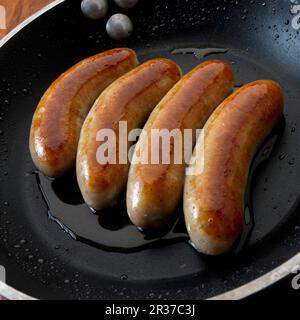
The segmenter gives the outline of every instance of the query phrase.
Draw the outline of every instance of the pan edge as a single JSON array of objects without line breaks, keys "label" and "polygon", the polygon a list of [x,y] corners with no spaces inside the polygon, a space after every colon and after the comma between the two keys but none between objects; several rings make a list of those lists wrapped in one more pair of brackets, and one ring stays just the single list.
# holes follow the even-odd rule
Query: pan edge
[{"label": "pan edge", "polygon": [[[216,296],[208,299],[211,300],[237,300],[245,298],[264,289],[273,284],[274,284],[282,279],[287,276],[295,265],[300,265],[300,252],[286,262],[282,264],[268,273],[244,285],[225,293]],[[7,42],[26,26],[45,13],[60,4],[66,1],[64,0],[55,0],[50,4],[46,6],[20,24],[6,35],[0,42],[0,48],[4,46]],[[36,299],[19,291],[15,289],[0,281],[0,294],[5,298],[13,300],[34,300]]]}]

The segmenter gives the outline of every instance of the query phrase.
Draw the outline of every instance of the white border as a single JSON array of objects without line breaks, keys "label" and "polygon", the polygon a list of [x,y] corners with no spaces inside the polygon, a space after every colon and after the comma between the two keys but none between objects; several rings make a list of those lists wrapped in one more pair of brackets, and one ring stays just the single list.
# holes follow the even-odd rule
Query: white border
[{"label": "white border", "polygon": [[[287,276],[291,273],[292,268],[295,266],[300,265],[300,253],[299,253],[286,262],[265,275],[231,291],[225,293],[211,298],[208,300],[237,300],[245,298],[266,288]],[[66,0],[56,0],[45,7],[27,19],[6,35],[0,42],[0,48],[22,29],[30,23],[39,17],[43,14],[56,6]],[[0,294],[4,297],[11,300],[36,300],[36,299],[20,292],[5,284],[0,281]]]}]

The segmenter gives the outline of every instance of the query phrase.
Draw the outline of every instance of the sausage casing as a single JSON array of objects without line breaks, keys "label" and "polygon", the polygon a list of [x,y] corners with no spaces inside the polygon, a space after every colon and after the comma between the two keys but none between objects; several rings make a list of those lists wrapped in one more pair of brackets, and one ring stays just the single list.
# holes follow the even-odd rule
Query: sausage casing
[{"label": "sausage casing", "polygon": [[[181,162],[175,161],[174,154],[175,143],[170,142],[170,149],[166,150],[160,143],[160,162],[155,164],[151,159],[152,146],[153,142],[151,132],[155,130],[167,130],[171,132],[175,129],[179,129],[182,137],[185,129],[192,129],[192,146],[196,139],[196,128],[202,128],[212,111],[231,93],[234,82],[231,66],[219,60],[213,60],[202,63],[186,75],[176,84],[159,104],[152,113],[144,128],[146,135],[142,135],[137,145],[133,159],[134,161],[130,168],[127,190],[127,208],[130,219],[136,226],[145,230],[155,230],[167,227],[182,197],[186,164],[183,158]],[[137,152],[140,158],[148,157],[148,163],[134,163]],[[170,162],[165,164],[161,159],[164,152],[170,153]],[[181,138],[182,154],[184,154],[184,142]]]},{"label": "sausage casing", "polygon": [[77,148],[81,127],[86,116],[95,101],[101,92],[115,80],[132,69],[137,65],[137,58],[135,52],[130,49],[125,49],[121,48],[107,51],[88,58],[80,62],[61,75],[49,88],[43,96],[34,114],[30,134],[30,149],[32,158],[37,168],[46,175],[52,177],[60,176],[73,167],[75,163]]},{"label": "sausage casing", "polygon": [[[202,156],[196,159],[196,164],[191,168],[191,172],[197,172],[201,174],[190,175],[186,177],[184,192],[184,211],[187,228],[193,244],[198,251],[210,255],[217,255],[225,253],[230,250],[240,235],[244,224],[244,198],[250,165],[253,158],[259,147],[279,121],[283,112],[283,94],[279,85],[272,81],[262,80],[248,84],[237,91],[225,100],[210,117],[202,132],[204,138],[198,140],[194,152]],[[204,164],[202,168],[198,167]]]},{"label": "sausage casing", "polygon": [[[141,65],[132,71],[120,78],[104,91],[92,108],[85,121],[82,129],[79,144],[77,158],[77,178],[83,196],[87,204],[94,209],[99,210],[114,205],[127,183],[129,163],[119,163],[119,125],[120,121],[126,121],[128,133],[132,130],[143,126],[149,115],[153,109],[162,98],[181,77],[181,72],[178,66],[172,61],[165,59],[153,59]],[[103,142],[97,140],[97,133],[103,129],[111,129],[116,135],[116,163],[112,163],[100,164],[97,158],[97,153]],[[130,146],[128,142],[128,151]]]}]

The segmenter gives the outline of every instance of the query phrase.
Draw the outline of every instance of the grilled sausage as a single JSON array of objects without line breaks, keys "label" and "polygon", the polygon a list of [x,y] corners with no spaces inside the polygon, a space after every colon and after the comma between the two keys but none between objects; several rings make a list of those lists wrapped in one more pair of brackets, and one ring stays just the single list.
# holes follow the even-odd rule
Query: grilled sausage
[{"label": "grilled sausage", "polygon": [[[146,230],[155,230],[164,228],[168,225],[182,197],[186,164],[183,158],[184,149],[182,137],[179,147],[182,151],[181,162],[175,159],[175,150],[176,143],[169,142],[170,149],[163,149],[163,145],[159,144],[160,161],[154,165],[152,160],[154,143],[151,135],[152,129],[161,130],[167,129],[169,133],[175,129],[182,136],[185,129],[193,129],[192,146],[196,139],[196,128],[202,128],[212,111],[231,93],[233,86],[233,74],[230,66],[222,61],[212,60],[201,64],[182,78],[166,96],[155,109],[146,124],[144,130],[147,134],[141,137],[136,148],[129,174],[127,193],[127,208],[131,221],[140,228]],[[138,153],[140,159],[149,156],[147,165],[141,162],[134,164]],[[163,155],[166,151],[170,154],[170,162],[163,162]]]},{"label": "grilled sausage", "polygon": [[218,255],[228,252],[240,235],[243,227],[244,219],[244,195],[246,187],[250,164],[257,150],[267,136],[282,117],[283,109],[283,94],[279,85],[272,81],[263,80],[251,83],[241,88],[225,100],[210,117],[201,134],[203,135],[197,142],[194,153],[201,156],[196,158],[195,165],[191,167],[190,175],[186,177],[184,192],[184,211],[187,228],[193,244],[198,251],[210,255]]},{"label": "grilled sausage", "polygon": [[99,95],[105,88],[122,75],[134,68],[137,64],[136,54],[132,50],[120,48],[104,52],[84,60],[75,65],[63,74],[51,85],[42,98],[34,114],[31,128],[30,139],[30,149],[32,158],[37,168],[46,175],[52,177],[60,176],[73,167],[75,163],[77,147],[82,124],[88,112]]},{"label": "grilled sausage", "polygon": [[[144,124],[152,110],[163,97],[181,77],[181,72],[178,66],[172,61],[165,59],[154,59],[143,64],[119,79],[103,92],[89,113],[83,126],[81,133],[77,157],[77,178],[83,196],[87,204],[92,208],[98,210],[115,205],[121,193],[126,185],[129,167],[128,160],[123,163],[119,162],[119,141],[119,121],[126,121],[129,133],[134,128],[139,128]],[[100,160],[97,155],[104,141],[97,141],[98,134],[103,129],[111,129],[116,135],[116,143],[113,151],[115,158],[107,162]],[[129,142],[126,152],[129,150],[130,144]]]}]

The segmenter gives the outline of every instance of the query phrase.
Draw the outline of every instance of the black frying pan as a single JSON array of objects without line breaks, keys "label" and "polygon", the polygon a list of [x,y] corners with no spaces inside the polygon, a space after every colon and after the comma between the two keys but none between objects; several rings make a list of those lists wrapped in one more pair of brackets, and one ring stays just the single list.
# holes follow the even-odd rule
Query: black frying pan
[{"label": "black frying pan", "polygon": [[[107,37],[105,30],[105,21],[92,21],[84,18],[80,10],[80,0],[61,3],[29,24],[1,47],[0,54],[0,246],[0,264],[7,269],[7,283],[16,289],[36,298],[100,298],[203,299],[226,293],[241,286],[246,286],[224,297],[241,298],[272,283],[289,272],[280,265],[285,263],[288,268],[300,261],[300,216],[298,212],[300,184],[299,146],[300,136],[300,89],[300,36],[291,23],[290,2],[281,0],[250,1],[178,0],[164,0],[140,1],[139,5],[128,13],[134,22],[135,32],[128,41],[117,43]],[[127,46],[136,50],[141,61],[154,57],[166,57],[176,60],[185,73],[205,59],[218,58],[232,63],[238,86],[253,80],[265,78],[276,80],[283,86],[285,94],[285,127],[267,160],[255,170],[251,184],[254,227],[241,253],[217,258],[209,258],[195,252],[188,243],[183,227],[178,221],[178,226],[166,235],[150,237],[142,235],[128,224],[124,210],[106,212],[101,219],[91,214],[82,202],[72,175],[61,181],[51,181],[35,173],[28,146],[28,138],[32,115],[42,94],[55,78],[79,60],[104,50],[120,46]],[[184,48],[219,48],[200,52],[197,57],[188,50],[186,54],[171,54],[173,50]],[[69,234],[54,222],[55,218],[62,219]],[[92,229],[76,228],[79,222],[83,224],[89,223]],[[278,277],[264,275],[278,267]],[[261,276],[265,276],[253,285],[248,284]],[[116,6],[111,6],[111,13],[119,11]],[[202,53],[211,53],[208,57]]]}]

